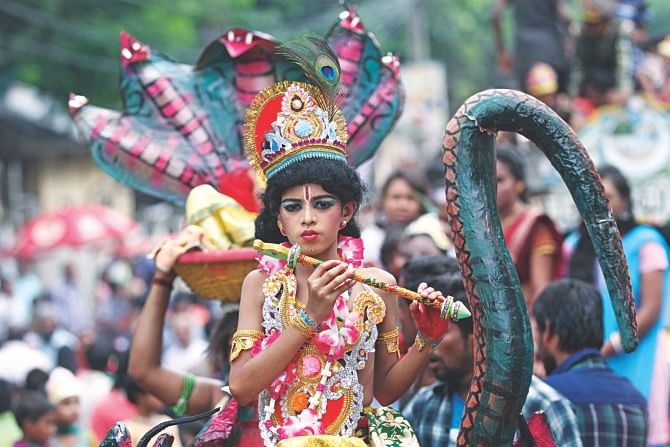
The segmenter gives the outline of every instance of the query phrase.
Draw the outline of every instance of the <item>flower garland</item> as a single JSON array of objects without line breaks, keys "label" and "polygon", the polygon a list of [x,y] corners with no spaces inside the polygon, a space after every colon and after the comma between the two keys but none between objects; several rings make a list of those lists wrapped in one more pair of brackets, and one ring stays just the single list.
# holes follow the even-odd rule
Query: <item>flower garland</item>
[{"label": "flower garland", "polygon": [[[305,356],[301,365],[303,375],[312,376],[320,370],[321,377],[316,387],[316,392],[307,399],[303,395],[303,409],[296,415],[285,418],[283,426],[276,428],[275,432],[280,440],[298,436],[324,434],[324,427],[321,419],[325,413],[327,404],[326,391],[326,383],[332,375],[332,365],[344,356],[346,346],[356,344],[360,337],[360,333],[355,324],[363,316],[358,312],[349,311],[348,300],[343,294],[336,299],[333,309],[329,315],[321,324],[318,332],[312,337],[311,341],[320,353],[326,355],[326,362],[321,369],[319,359],[310,354]],[[270,386],[270,400],[263,410],[265,414],[265,428],[273,430],[272,417],[279,399],[296,377],[297,373],[296,363],[292,361],[289,366]],[[362,261],[363,248],[362,240],[341,235],[338,239],[338,253],[343,261],[359,267]],[[285,267],[286,262],[265,256],[259,256],[259,267],[271,275],[278,272]],[[272,329],[265,338],[257,342],[252,350],[253,357],[269,346],[279,337],[279,331]],[[290,287],[287,291],[292,312],[298,312],[294,306],[298,305],[295,287]]]}]

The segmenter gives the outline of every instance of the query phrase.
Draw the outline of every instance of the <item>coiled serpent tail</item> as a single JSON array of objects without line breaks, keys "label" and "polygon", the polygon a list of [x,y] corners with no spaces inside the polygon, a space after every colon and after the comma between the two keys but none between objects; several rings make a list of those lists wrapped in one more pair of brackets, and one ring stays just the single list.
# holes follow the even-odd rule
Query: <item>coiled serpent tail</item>
[{"label": "coiled serpent tail", "polygon": [[511,445],[516,427],[516,423],[530,385],[533,361],[533,347],[529,319],[517,274],[506,246],[496,206],[494,134],[500,130],[520,133],[535,143],[545,154],[560,174],[568,187],[590,234],[605,277],[626,351],[633,351],[638,343],[635,318],[635,307],[620,235],[604,194],[604,190],[593,164],[574,132],[556,113],[538,100],[521,92],[510,90],[486,90],[470,97],[459,109],[448,124],[443,142],[447,209],[457,255],[471,308],[474,326],[474,375],[466,402],[458,440],[458,446],[490,446]]}]

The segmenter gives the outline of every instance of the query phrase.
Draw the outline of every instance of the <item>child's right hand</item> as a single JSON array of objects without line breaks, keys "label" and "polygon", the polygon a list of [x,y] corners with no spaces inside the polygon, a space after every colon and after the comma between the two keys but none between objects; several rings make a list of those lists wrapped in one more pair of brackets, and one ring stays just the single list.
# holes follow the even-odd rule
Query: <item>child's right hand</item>
[{"label": "child's right hand", "polygon": [[323,322],[328,316],[332,310],[336,299],[345,291],[351,288],[355,284],[354,275],[354,269],[351,265],[335,260],[328,260],[319,265],[307,279],[308,291],[308,301],[305,310],[310,318],[319,323]]}]

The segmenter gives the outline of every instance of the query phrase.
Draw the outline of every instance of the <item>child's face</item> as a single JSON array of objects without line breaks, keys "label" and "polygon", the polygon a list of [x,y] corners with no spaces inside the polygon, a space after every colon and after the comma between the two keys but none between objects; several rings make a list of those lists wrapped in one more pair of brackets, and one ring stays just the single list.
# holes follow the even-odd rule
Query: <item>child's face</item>
[{"label": "child's face", "polygon": [[55,435],[57,429],[56,418],[56,411],[51,411],[34,421],[27,419],[22,423],[23,427],[24,438],[32,443],[41,444],[46,444],[51,437]]},{"label": "child's face", "polygon": [[62,426],[67,426],[75,424],[79,418],[80,412],[80,400],[78,396],[71,396],[60,401],[56,407],[57,419],[57,423]]}]

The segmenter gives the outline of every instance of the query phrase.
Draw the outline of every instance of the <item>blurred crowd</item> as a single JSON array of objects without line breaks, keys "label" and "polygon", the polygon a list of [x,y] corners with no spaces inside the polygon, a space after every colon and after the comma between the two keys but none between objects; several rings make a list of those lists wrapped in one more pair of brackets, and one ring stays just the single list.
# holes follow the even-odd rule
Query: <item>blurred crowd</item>
[{"label": "blurred crowd", "polygon": [[[610,315],[609,300],[588,234],[582,226],[563,234],[543,211],[529,204],[523,144],[516,135],[499,134],[496,169],[497,205],[505,240],[518,273],[524,298],[533,323],[536,358],[533,382],[524,413],[539,409],[546,411],[552,429],[563,426],[560,445],[590,445],[577,417],[580,401],[571,387],[550,378],[565,360],[587,348],[603,354],[618,378],[624,377],[632,384],[630,406],[640,411],[638,419],[626,419],[648,445],[667,445],[670,441],[670,349],[668,345],[668,279],[670,250],[661,230],[637,222],[627,179],[613,167],[601,167],[605,189],[624,239],[638,313],[637,325],[643,342],[635,356],[621,356],[622,340]],[[145,258],[113,260],[101,273],[93,298],[82,295],[73,266],[64,266],[60,280],[46,288],[28,262],[20,262],[17,277],[0,279],[0,447],[31,445],[73,447],[97,445],[116,420],[127,421],[136,441],[150,427],[175,414],[167,404],[159,400],[126,374],[132,335],[152,281],[153,263]],[[528,93],[538,97],[578,129],[599,106],[623,103],[636,92],[663,106],[670,104],[670,35],[651,39],[646,29],[649,12],[644,0],[583,0],[583,23],[573,23],[562,0],[496,0],[492,12],[499,72],[512,74]],[[446,217],[442,163],[438,160],[423,171],[403,169],[392,173],[361,211],[360,218],[367,265],[383,267],[410,289],[423,280],[465,300]],[[173,292],[160,344],[162,367],[227,382],[229,342],[237,322],[237,306],[199,299],[181,283]],[[416,429],[422,445],[444,445],[460,421],[461,398],[472,376],[472,353],[464,343],[447,336],[408,395],[397,403]],[[594,336],[583,323],[569,329],[576,340],[558,345],[550,336],[563,333],[547,329],[556,313],[550,305],[572,295],[580,299],[567,306],[585,313],[601,333]],[[406,301],[400,300],[400,352],[405,353],[417,334]],[[501,17],[506,6],[514,7],[515,45],[513,57],[506,47]],[[201,427],[197,422],[174,428],[177,447],[188,444]],[[431,400],[443,385],[449,390],[448,414],[444,402]],[[603,303],[582,309],[578,307],[600,293]],[[458,325],[459,338],[472,337],[472,327]],[[92,316],[81,303],[94,301]],[[435,404],[434,411],[423,412],[416,409]],[[442,423],[443,439],[433,427]],[[573,282],[554,283],[564,277]]]},{"label": "blurred crowd", "polygon": [[[497,71],[512,78],[512,86],[526,91],[546,103],[578,131],[600,106],[625,104],[634,94],[642,94],[654,105],[664,108],[669,104],[670,70],[670,35],[650,36],[646,27],[651,13],[645,0],[581,0],[581,22],[575,21],[570,13],[571,2],[564,0],[540,2],[532,0],[496,0],[492,14],[492,23],[496,43]],[[505,44],[506,38],[502,24],[503,12],[508,5],[513,6],[514,28],[514,53],[512,57]]]}]

